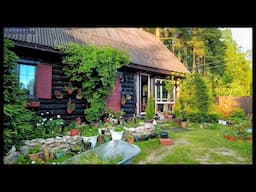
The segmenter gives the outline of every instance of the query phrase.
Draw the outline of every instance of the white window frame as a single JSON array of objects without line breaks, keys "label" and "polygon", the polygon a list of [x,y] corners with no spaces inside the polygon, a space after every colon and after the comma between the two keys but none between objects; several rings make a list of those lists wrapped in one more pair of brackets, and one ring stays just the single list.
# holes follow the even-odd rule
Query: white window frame
[{"label": "white window frame", "polygon": [[155,98],[156,104],[174,104],[175,102],[175,85],[173,88],[173,100],[172,102],[170,96],[169,92],[167,92],[168,94],[167,99],[163,99],[162,95],[163,93],[163,86],[161,85],[160,88],[160,97],[158,97],[157,90],[157,81],[160,81],[160,85],[161,83],[162,84],[163,81],[169,81],[171,80],[161,79],[155,79]]}]

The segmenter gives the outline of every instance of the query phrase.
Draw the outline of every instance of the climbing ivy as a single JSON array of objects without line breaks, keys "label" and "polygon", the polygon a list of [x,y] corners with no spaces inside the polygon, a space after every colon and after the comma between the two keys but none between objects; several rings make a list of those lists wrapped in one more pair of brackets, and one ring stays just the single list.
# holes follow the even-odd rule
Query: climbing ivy
[{"label": "climbing ivy", "polygon": [[129,61],[129,57],[125,52],[115,49],[108,47],[98,48],[100,47],[93,46],[74,44],[70,44],[67,46],[63,46],[59,47],[62,52],[67,55],[63,59],[64,68],[63,66],[64,72],[70,79],[73,82],[80,85],[85,98],[88,104],[85,110],[86,119],[90,122],[94,122],[99,121],[103,111],[106,98],[109,96],[111,88],[114,86],[117,71],[120,67],[124,65],[128,65]]},{"label": "climbing ivy", "polygon": [[25,108],[26,104],[26,94],[24,90],[20,90],[18,83],[17,70],[17,66],[16,62],[18,59],[17,55],[12,51],[10,49],[15,46],[12,41],[5,39],[4,42],[4,79],[3,83],[4,103],[3,107],[4,117],[3,116],[4,122],[4,153],[8,152],[13,145],[19,148],[22,144],[22,140],[28,139],[30,134],[32,131],[32,125],[31,121],[33,117],[33,113]]}]

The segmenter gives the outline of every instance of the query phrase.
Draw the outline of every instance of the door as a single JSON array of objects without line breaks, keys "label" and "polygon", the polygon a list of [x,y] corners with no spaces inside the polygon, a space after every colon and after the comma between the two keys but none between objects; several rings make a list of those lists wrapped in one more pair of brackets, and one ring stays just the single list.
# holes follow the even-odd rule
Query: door
[{"label": "door", "polygon": [[145,110],[147,103],[148,98],[150,93],[150,75],[142,73],[140,75],[140,84],[139,99],[140,97],[139,102],[140,114],[145,114]]}]

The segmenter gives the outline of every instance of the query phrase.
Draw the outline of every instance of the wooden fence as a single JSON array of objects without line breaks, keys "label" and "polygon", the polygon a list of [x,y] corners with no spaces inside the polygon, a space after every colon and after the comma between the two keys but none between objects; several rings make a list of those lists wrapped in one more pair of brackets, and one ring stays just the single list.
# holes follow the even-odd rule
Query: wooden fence
[{"label": "wooden fence", "polygon": [[230,96],[217,96],[219,97],[215,97],[215,104],[220,105],[225,101],[228,100],[230,100],[230,102],[228,102],[232,105],[229,107],[238,107],[243,109],[247,114],[251,116],[252,114],[252,97],[250,96],[233,97]]}]

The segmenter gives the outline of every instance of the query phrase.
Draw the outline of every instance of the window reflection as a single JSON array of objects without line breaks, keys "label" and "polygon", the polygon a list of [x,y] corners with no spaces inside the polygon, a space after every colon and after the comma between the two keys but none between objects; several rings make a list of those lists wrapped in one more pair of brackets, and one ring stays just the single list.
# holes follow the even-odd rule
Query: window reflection
[{"label": "window reflection", "polygon": [[20,88],[23,89],[27,89],[29,93],[29,96],[34,96],[35,94],[35,66],[29,65],[20,64],[19,67],[19,78]]}]

